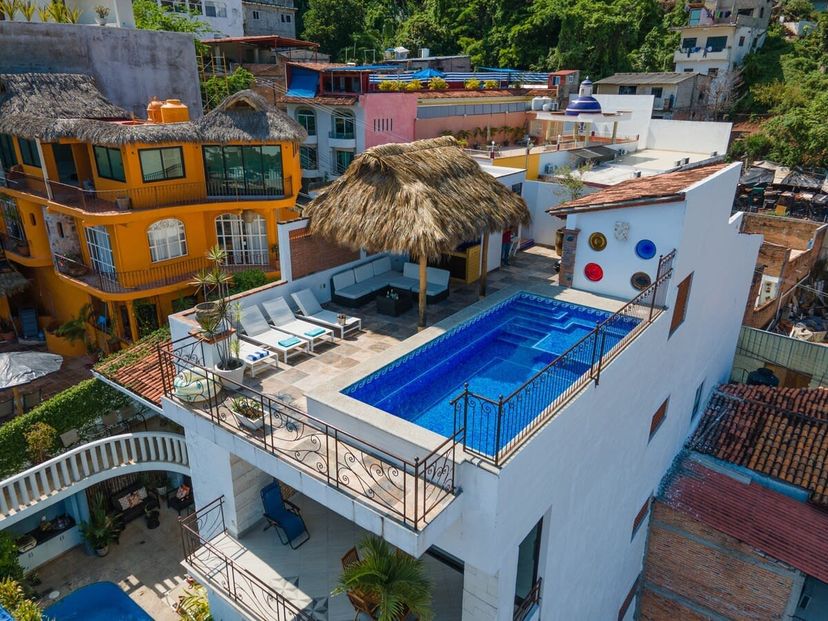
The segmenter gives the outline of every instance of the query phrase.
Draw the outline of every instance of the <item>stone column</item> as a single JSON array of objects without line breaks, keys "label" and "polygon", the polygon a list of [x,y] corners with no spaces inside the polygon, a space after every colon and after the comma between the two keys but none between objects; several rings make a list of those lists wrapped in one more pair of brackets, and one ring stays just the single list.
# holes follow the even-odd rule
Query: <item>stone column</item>
[{"label": "stone column", "polygon": [[563,286],[572,287],[575,263],[577,241],[579,233],[579,229],[565,229],[563,231],[563,241],[561,263],[559,275],[559,284]]},{"label": "stone column", "polygon": [[514,601],[517,571],[518,547],[516,546],[500,559],[500,570],[494,576],[466,563],[464,570],[464,579],[462,609],[462,621],[512,621],[514,614]]}]

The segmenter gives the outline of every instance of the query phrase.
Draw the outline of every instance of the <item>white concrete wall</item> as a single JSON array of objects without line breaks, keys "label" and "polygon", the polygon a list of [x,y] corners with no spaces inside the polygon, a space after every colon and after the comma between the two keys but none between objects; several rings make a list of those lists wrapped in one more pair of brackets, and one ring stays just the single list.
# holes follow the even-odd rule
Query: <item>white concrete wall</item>
[{"label": "white concrete wall", "polygon": [[654,99],[653,95],[610,95],[598,94],[594,96],[601,105],[603,112],[611,112],[626,111],[631,113],[632,119],[618,122],[617,135],[627,137],[639,135],[638,150],[646,147],[646,137],[651,120]]},{"label": "white concrete wall", "polygon": [[[669,295],[668,306],[674,305],[677,285],[692,271],[694,278],[685,323],[669,336],[671,310],[666,311],[602,372],[600,385],[591,385],[528,442],[498,474],[465,463],[460,472],[464,498],[462,518],[440,538],[436,544],[478,569],[494,575],[541,516],[545,516],[540,575],[544,578],[543,620],[616,619],[620,605],[641,569],[647,527],[645,522],[632,538],[632,523],[637,512],[657,486],[693,425],[690,415],[696,389],[703,380],[705,400],[716,383],[727,381],[760,239],[738,234],[738,227],[728,223],[730,200],[721,199],[738,180],[738,165],[689,193]],[[650,419],[660,404],[669,397],[668,415],[655,436],[649,441]],[[475,618],[511,619],[511,610],[503,610]]]},{"label": "white concrete wall", "polygon": [[715,151],[720,155],[726,154],[727,150],[732,124],[721,122],[689,121],[680,121],[653,119],[650,124],[646,136],[646,148],[694,153],[706,153],[711,154]]},{"label": "white concrete wall", "polygon": [[526,229],[525,236],[533,238],[535,243],[554,246],[556,231],[564,226],[564,220],[547,214],[546,210],[563,202],[568,198],[564,188],[558,184],[535,181],[526,181],[524,185],[524,198],[532,216],[532,223]]},{"label": "white concrete wall", "polygon": [[[567,220],[567,228],[580,229],[577,242],[575,265],[572,284],[574,288],[630,300],[639,293],[630,283],[631,275],[640,271],[648,273],[654,282],[660,255],[665,255],[677,247],[680,240],[684,204],[679,202],[663,204],[608,210],[569,216]],[[658,253],[652,258],[644,261],[635,254],[635,246],[641,239],[649,239],[655,243]],[[595,263],[601,266],[604,272],[603,279],[597,282],[590,282],[583,273],[587,263]],[[603,233],[607,240],[607,247],[600,252],[589,248],[589,236],[596,232]],[[629,223],[629,235],[627,240],[616,239],[614,232],[616,222]]]}]

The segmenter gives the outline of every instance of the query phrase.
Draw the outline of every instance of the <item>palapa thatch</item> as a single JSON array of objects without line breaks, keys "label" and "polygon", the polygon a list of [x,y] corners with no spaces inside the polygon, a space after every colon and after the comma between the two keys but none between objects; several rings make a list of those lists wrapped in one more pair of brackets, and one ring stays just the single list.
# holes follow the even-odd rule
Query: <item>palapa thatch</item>
[{"label": "palapa thatch", "polygon": [[335,180],[323,194],[312,201],[302,212],[311,219],[310,231],[342,245],[371,252],[391,252],[435,259],[466,241],[477,239],[484,233],[500,231],[519,222],[528,223],[530,215],[524,200],[485,171],[465,153],[453,137],[443,137],[404,144],[389,144],[368,149],[356,158],[342,176]]},{"label": "palapa thatch", "polygon": [[355,159],[346,171],[320,196],[311,201],[303,211],[310,219],[310,231],[341,245],[373,252],[388,252],[413,255],[419,262],[419,326],[425,326],[426,278],[426,261],[452,251],[463,242],[478,239],[484,234],[483,270],[481,278],[481,295],[485,292],[486,265],[485,259],[488,234],[531,219],[528,209],[522,198],[500,183],[462,150],[454,137],[445,137],[404,144],[388,144],[369,149]]},{"label": "palapa thatch", "polygon": [[100,92],[91,76],[79,74],[43,73],[19,74],[0,74],[0,133],[7,133],[30,139],[37,138],[45,142],[53,142],[63,138],[76,138],[85,142],[110,146],[140,143],[157,144],[172,143],[292,141],[301,142],[307,137],[303,128],[256,93],[246,90],[230,96],[208,115],[194,122],[162,123],[129,122],[130,114],[114,105]]},{"label": "palapa thatch", "polygon": [[203,141],[226,143],[231,142],[262,141],[282,141],[303,142],[307,137],[307,133],[300,124],[272,105],[263,97],[251,90],[243,90],[228,97],[214,109],[195,123]]}]

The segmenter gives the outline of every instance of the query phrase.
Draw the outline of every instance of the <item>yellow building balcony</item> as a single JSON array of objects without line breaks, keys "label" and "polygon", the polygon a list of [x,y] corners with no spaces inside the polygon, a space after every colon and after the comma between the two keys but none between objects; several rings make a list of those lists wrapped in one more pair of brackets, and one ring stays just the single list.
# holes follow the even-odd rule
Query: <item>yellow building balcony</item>
[{"label": "yellow building balcony", "polygon": [[[162,290],[173,290],[189,285],[195,274],[214,265],[204,257],[194,257],[167,264],[154,266],[143,269],[126,271],[102,269],[62,255],[55,254],[55,268],[58,274],[85,288],[90,288],[101,294],[113,294],[118,297],[128,298],[145,296],[149,290],[159,294]],[[231,274],[250,269],[259,269],[267,273],[278,272],[280,268],[278,255],[263,250],[260,263],[225,265],[224,269]]]},{"label": "yellow building balcony", "polygon": [[292,177],[273,180],[218,179],[201,182],[168,183],[115,190],[104,190],[88,189],[44,179],[17,171],[11,171],[7,176],[7,188],[41,197],[55,203],[95,214],[120,212],[192,204],[280,200],[294,196]]}]

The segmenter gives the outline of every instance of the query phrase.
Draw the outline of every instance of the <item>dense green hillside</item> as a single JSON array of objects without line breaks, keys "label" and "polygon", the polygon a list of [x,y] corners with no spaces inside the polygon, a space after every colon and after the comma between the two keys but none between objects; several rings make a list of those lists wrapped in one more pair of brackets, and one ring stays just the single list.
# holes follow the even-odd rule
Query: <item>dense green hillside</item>
[{"label": "dense green hillside", "polygon": [[666,14],[657,0],[301,0],[299,32],[304,38],[320,42],[322,50],[339,59],[373,60],[371,52],[402,44],[412,50],[427,46],[433,54],[469,53],[474,66],[496,66],[546,70],[577,67],[595,79],[620,71],[668,70],[672,68],[672,54],[678,42],[677,35],[668,28],[684,23],[685,14],[681,7]]}]

